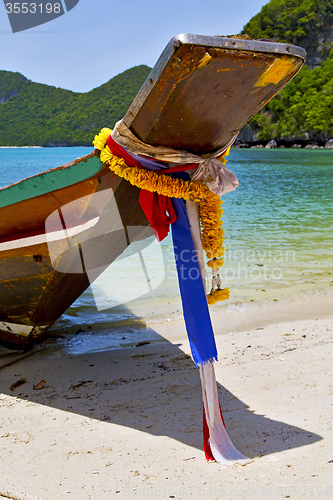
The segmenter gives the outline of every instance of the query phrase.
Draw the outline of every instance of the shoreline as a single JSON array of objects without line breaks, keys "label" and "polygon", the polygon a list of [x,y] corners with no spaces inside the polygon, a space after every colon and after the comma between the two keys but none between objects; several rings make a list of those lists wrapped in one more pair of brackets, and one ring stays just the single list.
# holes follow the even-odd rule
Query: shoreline
[{"label": "shoreline", "polygon": [[[264,141],[244,142],[234,143],[231,147],[231,149],[299,149],[303,149],[326,150],[333,150],[333,146],[325,146],[325,141],[319,144],[315,141],[298,141],[296,140],[289,143],[285,141],[281,140],[275,141],[277,145],[269,146],[268,145],[271,141],[266,140]],[[80,148],[84,147],[91,148],[93,147],[90,145],[58,145],[54,145],[44,146],[35,145],[19,146],[12,145],[4,146],[0,146],[0,149],[31,148],[43,148],[47,149],[54,148]]]},{"label": "shoreline", "polygon": [[320,146],[317,144],[310,144],[302,145],[296,142],[292,145],[288,145],[286,146],[282,144],[274,146],[267,146],[266,141],[257,144],[249,143],[241,143],[232,145],[230,149],[284,149],[288,150],[290,149],[297,150],[304,149],[308,150],[331,151],[333,148],[331,147]]},{"label": "shoreline", "polygon": [[[51,348],[57,350],[59,356],[77,355],[87,353],[130,348],[141,342],[147,342],[153,345],[168,342],[174,343],[181,342],[187,338],[184,320],[180,311],[171,315],[147,319],[135,317],[126,321],[97,323],[86,321],[81,316],[81,322],[75,325],[67,324],[60,319],[50,328],[49,335],[38,348],[42,350]],[[214,330],[215,336],[224,336],[234,332],[245,332],[251,329],[261,328],[274,324],[299,320],[326,319],[332,316],[329,312],[332,308],[333,294],[321,293],[309,293],[294,300],[287,297],[271,300],[258,300],[241,304],[237,303],[225,303],[225,307],[217,306],[209,307]],[[0,361],[2,352],[7,353],[7,348],[0,351]]]},{"label": "shoreline", "polygon": [[[33,348],[32,352],[40,351],[45,352],[49,351],[56,352],[58,357],[74,356],[134,348],[141,343],[153,345],[159,345],[165,343],[188,343],[184,319],[180,311],[172,315],[147,319],[134,317],[125,321],[113,322],[106,321],[99,323],[89,321],[89,315],[86,322],[82,316],[80,323],[72,324],[60,318],[50,329],[47,336],[43,339]],[[330,319],[333,300],[333,293],[321,293],[317,291],[292,300],[288,297],[271,300],[258,300],[241,304],[237,303],[225,304],[226,307],[216,306],[211,306],[210,311],[215,337],[223,337],[236,333],[244,334],[250,330],[261,329],[273,325],[292,321],[307,320]],[[23,359],[27,354],[0,346],[0,369],[10,359]]]},{"label": "shoreline", "polygon": [[[177,344],[164,343],[71,356],[62,356],[56,351],[39,351],[13,365],[1,370],[0,387],[2,463],[0,483],[50,500],[95,498],[108,500],[111,494],[118,493],[117,497],[186,498],[191,492],[195,499],[207,495],[211,488],[218,488],[211,498],[244,498],[251,492],[257,498],[280,498],[303,488],[303,496],[309,498],[322,488],[331,488],[333,434],[330,421],[333,402],[331,369],[333,316],[325,319],[295,320],[263,326],[216,336],[219,358],[216,368],[219,397],[228,432],[236,447],[252,459],[248,465],[228,467],[205,461],[202,445],[202,406],[199,374],[189,355],[186,336],[179,331]],[[32,388],[45,379],[44,389],[38,390]],[[24,383],[10,391],[13,383],[25,379]]]}]

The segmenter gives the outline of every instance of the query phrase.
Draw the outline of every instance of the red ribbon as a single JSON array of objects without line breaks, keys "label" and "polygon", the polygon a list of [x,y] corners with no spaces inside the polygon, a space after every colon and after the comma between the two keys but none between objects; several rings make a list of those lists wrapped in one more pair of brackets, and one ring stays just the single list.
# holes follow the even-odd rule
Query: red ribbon
[{"label": "red ribbon", "polygon": [[[158,241],[161,241],[169,234],[170,224],[177,220],[177,216],[170,197],[160,195],[155,192],[151,192],[142,188],[141,190],[139,198],[139,203],[143,210],[153,230]],[[107,143],[112,153],[113,154],[124,159],[127,165],[131,167],[136,166],[140,168],[145,168],[135,159],[121,146],[114,141],[110,135],[107,140]],[[191,169],[197,166],[197,164],[190,164],[188,165],[179,165],[166,170],[167,169],[161,169],[155,172],[156,174],[165,173],[172,173],[179,172]]]},{"label": "red ribbon", "polygon": [[143,168],[141,164],[137,161],[122,147],[118,144],[112,139],[111,135],[110,134],[107,140],[107,143],[112,154],[113,154],[124,159],[127,165],[131,167],[136,166],[140,168]]},{"label": "red ribbon", "polygon": [[176,221],[177,217],[171,198],[152,192],[142,189],[139,198],[139,203],[143,209],[156,237],[157,241],[161,241],[169,234],[170,224]]},{"label": "red ribbon", "polygon": [[[209,428],[207,422],[204,403],[203,404],[203,440],[205,456],[208,461],[215,461],[215,459],[211,449],[209,441],[210,435]],[[219,407],[222,420],[224,426],[225,428],[225,424],[220,404],[219,402]]]}]

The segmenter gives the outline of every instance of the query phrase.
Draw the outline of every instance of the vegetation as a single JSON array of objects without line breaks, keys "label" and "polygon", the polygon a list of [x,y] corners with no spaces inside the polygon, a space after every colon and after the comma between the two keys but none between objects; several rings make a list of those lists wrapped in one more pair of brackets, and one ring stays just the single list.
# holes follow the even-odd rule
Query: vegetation
[{"label": "vegetation", "polygon": [[265,106],[264,110],[253,117],[250,123],[258,133],[258,140],[264,140],[275,138],[282,138],[289,139],[293,138],[306,139],[316,138],[321,139],[326,139],[333,136],[333,49],[328,59],[317,68],[310,71],[306,65],[291,82],[271,101]]},{"label": "vegetation", "polygon": [[262,7],[261,11],[256,15],[244,26],[243,33],[248,34],[251,38],[258,39],[264,38],[282,42],[293,43],[298,43],[309,33],[323,30],[324,28],[332,25],[333,15],[333,0],[270,0],[270,2]]},{"label": "vegetation", "polygon": [[[282,139],[308,139],[325,140],[333,136],[333,50],[328,49],[325,53],[329,54],[327,59],[320,66],[310,70],[306,65],[291,82],[249,122],[256,132],[257,140]],[[272,39],[279,42],[295,43],[307,47],[309,41],[318,40],[318,35],[333,25],[333,0],[271,0],[268,4],[244,26],[243,32],[256,39]]]},{"label": "vegetation", "polygon": [[147,66],[141,65],[128,70],[112,79],[105,84],[87,93],[77,93],[66,90],[32,82],[19,73],[14,73],[7,71],[0,71],[0,145],[39,145],[43,146],[54,145],[68,145],[72,146],[83,145],[91,146],[94,135],[98,133],[105,126],[112,127],[116,121],[122,118],[131,102],[151,70]]},{"label": "vegetation", "polygon": [[[5,71],[0,71],[0,145],[91,145],[92,139],[104,126],[112,127],[116,121],[123,117],[130,103],[150,72],[148,66],[137,66],[115,77],[105,84],[87,93],[82,94],[29,81],[22,74]],[[306,65],[291,82],[250,121],[251,126],[255,131],[257,140],[282,139],[317,139],[325,140],[333,136],[333,50],[321,66],[310,70]],[[318,39],[319,34],[330,28],[333,23],[333,0],[271,0],[245,26],[243,32],[256,39],[264,38],[287,43],[299,43],[305,40]]]}]

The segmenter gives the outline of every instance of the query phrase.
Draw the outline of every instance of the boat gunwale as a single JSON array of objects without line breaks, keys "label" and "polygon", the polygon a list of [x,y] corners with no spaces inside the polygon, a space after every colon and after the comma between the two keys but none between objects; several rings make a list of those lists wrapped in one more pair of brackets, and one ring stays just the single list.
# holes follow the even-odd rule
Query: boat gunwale
[{"label": "boat gunwale", "polygon": [[293,44],[264,40],[259,40],[240,38],[233,38],[233,35],[226,36],[220,35],[210,36],[190,34],[181,34],[174,37],[171,41],[176,45],[180,44],[205,45],[210,46],[213,48],[224,48],[251,51],[255,51],[274,54],[278,54],[293,55],[305,59],[307,54],[305,49],[299,46]]},{"label": "boat gunwale", "polygon": [[51,172],[65,169],[77,164],[78,163],[82,161],[86,161],[86,159],[97,156],[98,152],[99,151],[95,150],[93,152],[80,158],[78,158],[72,161],[62,165],[58,167],[51,168],[23,179],[14,183],[10,184],[6,186],[0,187],[0,193],[14,186],[24,183],[24,182],[29,180]]},{"label": "boat gunwale", "polygon": [[[103,169],[103,164],[100,162],[99,169],[95,167],[94,171],[88,172],[84,176],[80,176],[72,182],[69,182],[65,185],[51,187],[45,191],[39,189],[34,185],[35,193],[31,192],[22,195],[25,184],[29,184],[33,179],[37,179],[45,175],[47,176],[53,173],[63,171],[84,162],[85,163],[91,159],[96,158],[100,161],[98,155],[99,151],[95,150],[89,154],[57,167],[49,169],[31,176],[9,185],[0,188],[0,209],[10,206],[25,200],[36,198],[44,194],[52,192],[85,180],[97,174],[101,170]],[[14,188],[22,191],[18,193],[17,199],[8,202],[1,200],[2,193],[9,194],[7,193]]]}]

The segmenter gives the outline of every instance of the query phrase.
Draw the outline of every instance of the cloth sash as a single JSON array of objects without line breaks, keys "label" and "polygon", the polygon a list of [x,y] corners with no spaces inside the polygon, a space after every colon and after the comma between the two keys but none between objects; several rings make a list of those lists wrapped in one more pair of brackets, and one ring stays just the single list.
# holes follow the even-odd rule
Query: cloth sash
[{"label": "cloth sash", "polygon": [[[169,233],[170,226],[176,219],[176,213],[173,206],[171,198],[143,189],[140,190],[139,203],[143,210],[151,226],[158,241],[162,241]],[[127,165],[131,167],[136,166],[140,168],[147,168],[150,170],[155,170],[156,173],[166,173],[170,174],[176,172],[192,169],[197,166],[192,164],[182,165],[178,165],[172,168],[168,168],[162,164],[146,158],[142,158],[136,155],[131,154],[123,147],[116,142],[110,135],[107,140],[111,153],[124,159]]]},{"label": "cloth sash", "polygon": [[[178,278],[186,327],[193,359],[199,367],[203,397],[203,425],[204,449],[207,460],[215,460],[226,465],[231,465],[238,462],[245,463],[248,459],[237,450],[232,443],[226,431],[218,398],[214,367],[214,363],[217,359],[217,351],[206,296],[202,250],[196,207],[193,213],[193,207],[194,203],[180,199],[163,197],[141,189],[140,202],[152,227],[159,228],[155,231],[159,240],[166,236],[170,223],[172,228],[172,234]],[[214,163],[218,161],[214,158],[205,165],[199,163],[196,179],[201,181],[206,175],[206,170],[210,173],[214,185],[209,188],[215,192],[234,190],[237,183],[232,173],[221,175],[221,167]],[[150,159],[137,156],[134,151],[129,152],[110,137],[107,142],[112,153],[123,158],[129,166],[143,166],[148,169],[157,171],[156,167],[160,166],[159,172],[166,167]],[[177,165],[167,171],[177,177],[185,180],[189,179],[189,173],[182,172],[196,166],[187,161],[187,165]],[[215,177],[215,167],[218,172]],[[182,173],[175,174],[178,170]]]},{"label": "cloth sash", "polygon": [[186,151],[178,150],[169,147],[155,146],[144,143],[135,136],[121,119],[115,126],[112,132],[112,137],[118,144],[129,149],[133,153],[137,155],[141,155],[161,161],[176,164],[195,164],[197,168],[191,173],[191,180],[205,181],[208,188],[213,192],[219,196],[236,189],[239,184],[238,178],[217,159],[222,156],[237,137],[237,132],[232,138],[229,143],[222,148],[210,154],[199,156]]},{"label": "cloth sash", "polygon": [[197,365],[202,365],[209,362],[217,360],[217,351],[206,296],[194,246],[191,234],[187,213],[185,201],[173,198],[172,200],[178,219],[171,224],[175,257],[184,317],[193,359]]},{"label": "cloth sash", "polygon": [[[171,223],[176,264],[185,322],[192,354],[194,360],[197,365],[202,365],[209,361],[217,360],[217,351],[204,287],[198,261],[198,257],[194,247],[186,207],[185,200],[160,196],[155,193],[142,189],[140,195],[139,202],[159,241],[167,236]],[[127,165],[142,168],[141,159],[132,155],[123,147],[118,144],[109,136],[107,143],[112,153],[124,159]],[[177,176],[175,172],[193,168],[193,165],[179,166],[168,169],[168,173],[172,173],[178,177],[188,180],[190,176],[185,172],[179,172]],[[165,172],[164,166],[156,163],[161,169]]]}]

